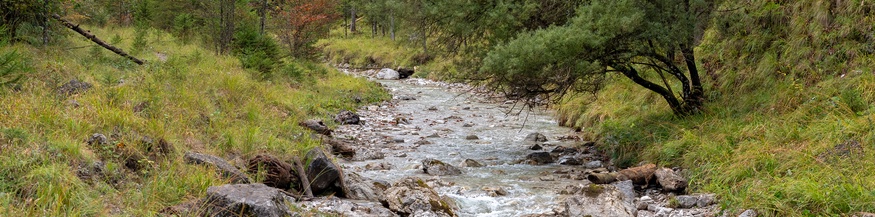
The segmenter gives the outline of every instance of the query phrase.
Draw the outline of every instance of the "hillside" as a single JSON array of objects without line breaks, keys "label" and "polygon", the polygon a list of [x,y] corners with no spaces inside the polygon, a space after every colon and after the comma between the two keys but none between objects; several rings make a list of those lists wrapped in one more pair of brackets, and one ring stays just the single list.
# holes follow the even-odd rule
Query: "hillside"
[{"label": "hillside", "polygon": [[[192,151],[217,155],[239,165],[257,154],[266,153],[285,158],[299,156],[320,143],[311,139],[309,131],[297,125],[299,121],[314,118],[327,119],[343,109],[353,110],[360,105],[384,100],[388,96],[377,84],[345,75],[321,63],[287,58],[280,75],[264,79],[258,71],[243,68],[237,57],[223,55],[177,38],[163,31],[151,29],[141,41],[146,46],[132,53],[148,62],[141,66],[113,54],[78,35],[70,34],[58,45],[32,46],[21,43],[0,47],[3,58],[15,60],[24,74],[17,84],[0,88],[0,214],[11,216],[152,216],[166,207],[204,196],[207,187],[230,183],[211,168],[183,163],[183,154]],[[135,30],[131,27],[82,27],[124,49],[135,47]]]},{"label": "hillside", "polygon": [[[619,74],[608,74],[603,88],[597,94],[571,93],[553,105],[562,124],[580,129],[586,138],[597,140],[619,165],[629,166],[644,161],[685,168],[693,186],[692,192],[716,192],[721,199],[721,205],[730,212],[751,208],[766,216],[823,216],[875,211],[875,166],[870,162],[875,156],[875,59],[875,1],[865,1],[725,2],[719,6],[699,46],[695,48],[706,92],[704,109],[699,114],[683,117],[675,116],[660,96],[639,86]],[[404,51],[419,52],[416,42],[390,41],[384,38],[369,39],[367,35],[344,37],[336,33],[334,38],[320,42],[331,60],[356,66],[378,65],[392,67],[411,63],[413,54],[398,53]],[[417,76],[452,79],[458,74],[476,75],[477,69],[460,65],[458,59],[468,56],[433,51],[437,59],[421,65]],[[351,46],[360,42],[365,46]]]}]

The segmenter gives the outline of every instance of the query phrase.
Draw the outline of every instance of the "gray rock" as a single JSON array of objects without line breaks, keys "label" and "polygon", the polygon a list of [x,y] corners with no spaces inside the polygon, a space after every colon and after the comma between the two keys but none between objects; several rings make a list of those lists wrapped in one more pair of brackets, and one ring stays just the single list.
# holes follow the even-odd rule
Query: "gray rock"
[{"label": "gray rock", "polygon": [[375,217],[380,216],[393,217],[399,215],[375,202],[355,201],[343,200],[336,197],[320,197],[312,200],[298,203],[302,208],[317,210],[320,212],[332,214],[340,216],[373,216]]},{"label": "gray rock", "polygon": [[307,175],[310,182],[310,186],[314,194],[319,194],[328,190],[332,187],[339,186],[343,186],[342,183],[336,183],[343,180],[340,179],[341,175],[341,169],[331,159],[330,160],[320,148],[315,148],[306,154],[310,163],[307,168]]},{"label": "gray rock", "polygon": [[504,189],[500,187],[485,187],[481,190],[483,190],[487,192],[487,195],[494,197],[500,196],[504,196],[508,194],[508,192]]},{"label": "gray rock", "polygon": [[478,136],[474,135],[469,135],[464,138],[467,140],[478,140],[479,138]]},{"label": "gray rock", "polygon": [[532,164],[536,165],[540,165],[552,163],[554,162],[552,157],[550,153],[544,152],[536,152],[528,155],[527,155],[526,159]]},{"label": "gray rock", "polygon": [[259,183],[257,184],[237,184],[217,186],[212,186],[207,189],[207,196],[205,200],[209,206],[208,210],[209,216],[219,216],[223,217],[240,216],[260,216],[268,217],[291,216],[291,213],[286,203],[292,203],[296,200],[278,189],[267,186]]},{"label": "gray rock", "polygon": [[472,159],[466,159],[462,164],[463,167],[483,167],[483,165],[477,161]]},{"label": "gray rock", "polygon": [[528,149],[533,150],[542,150],[543,148],[542,146],[538,144],[535,144],[533,145]]},{"label": "gray rock", "polygon": [[461,174],[461,170],[453,166],[432,158],[428,158],[424,160],[423,159],[422,164],[424,172],[431,175],[443,176],[448,175],[457,175]]},{"label": "gray rock", "polygon": [[72,95],[85,92],[86,91],[93,87],[92,86],[91,84],[86,82],[82,82],[76,79],[73,79],[58,88],[58,93],[64,95]]},{"label": "gray rock", "polygon": [[356,161],[362,161],[371,160],[384,159],[385,157],[385,153],[376,150],[366,149],[358,149],[355,153],[355,155],[349,160]]},{"label": "gray rock", "polygon": [[756,211],[749,209],[741,213],[738,217],[757,217],[758,215]]},{"label": "gray rock", "polygon": [[675,198],[678,202],[679,209],[680,208],[690,208],[695,207],[698,201],[698,197],[689,195],[680,195],[675,197]]},{"label": "gray rock", "polygon": [[529,142],[544,142],[548,141],[546,137],[543,134],[539,133],[535,132],[537,133],[531,133],[525,137],[524,141]]},{"label": "gray rock", "polygon": [[581,165],[582,163],[576,158],[572,156],[562,156],[557,162],[562,165]]},{"label": "gray rock", "polygon": [[453,206],[450,200],[446,200],[442,198],[424,181],[415,177],[407,177],[393,184],[390,188],[385,191],[388,201],[381,201],[388,205],[389,209],[402,215],[419,216],[455,216]]},{"label": "gray rock", "polygon": [[716,195],[714,194],[702,194],[698,196],[698,200],[697,205],[700,207],[706,207],[715,203],[716,201]]},{"label": "gray rock", "polygon": [[644,196],[640,198],[639,198],[637,202],[636,201],[636,206],[638,210],[647,210],[648,208],[648,206],[652,205],[656,202],[653,199],[648,196]]},{"label": "gray rock", "polygon": [[383,191],[386,190],[387,186],[371,179],[363,177],[357,173],[349,172],[343,177],[344,181],[344,194],[346,198],[360,200],[381,201],[385,200],[385,196]]},{"label": "gray rock", "polygon": [[669,191],[683,191],[687,187],[688,183],[687,179],[683,177],[679,174],[673,170],[668,168],[661,168],[656,170],[654,174],[656,177],[658,183],[662,186],[664,190]]},{"label": "gray rock", "polygon": [[87,144],[92,145],[104,145],[108,144],[108,140],[106,136],[102,134],[98,133],[95,133],[91,135],[91,137],[87,140]]},{"label": "gray rock", "polygon": [[595,160],[597,161],[592,161],[588,162],[585,166],[586,168],[591,169],[599,168],[603,167],[603,165],[602,161]]},{"label": "gray rock", "polygon": [[624,202],[632,204],[633,203],[635,198],[636,198],[636,195],[633,184],[631,180],[627,180],[625,181],[621,181],[610,184],[614,186],[615,186],[619,192],[620,192],[623,197],[622,198]]},{"label": "gray rock", "polygon": [[359,115],[353,112],[345,110],[343,110],[335,116],[334,121],[342,125],[355,125],[360,124],[360,119]]},{"label": "gray rock", "polygon": [[637,215],[637,209],[632,203],[626,202],[624,194],[618,190],[616,186],[610,185],[593,185],[584,190],[582,195],[578,194],[570,196],[565,199],[564,203],[567,216],[572,216],[576,217],[583,216],[604,216],[627,217],[632,217]]},{"label": "gray rock", "polygon": [[79,178],[84,181],[91,181],[98,180],[105,176],[106,168],[105,163],[101,161],[97,161],[90,163],[81,163],[78,167],[76,173]]},{"label": "gray rock", "polygon": [[433,143],[425,139],[423,139],[421,140],[413,143],[416,145],[428,145]]},{"label": "gray rock", "polygon": [[395,70],[387,68],[383,68],[378,72],[377,73],[375,77],[378,79],[385,80],[396,80],[400,79],[400,73]]},{"label": "gray rock", "polygon": [[216,156],[205,154],[193,152],[187,152],[184,156],[184,162],[189,164],[208,165],[212,166],[219,170],[224,177],[231,179],[232,183],[241,184],[247,184],[251,182],[248,176],[232,165],[223,159]]}]

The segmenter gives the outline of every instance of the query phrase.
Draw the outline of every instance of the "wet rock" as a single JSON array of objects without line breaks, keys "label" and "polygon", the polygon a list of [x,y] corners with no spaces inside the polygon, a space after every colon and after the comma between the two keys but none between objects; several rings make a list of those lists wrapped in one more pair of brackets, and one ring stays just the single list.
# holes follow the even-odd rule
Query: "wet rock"
[{"label": "wet rock", "polygon": [[385,162],[373,162],[366,165],[364,166],[365,170],[391,170],[392,168],[393,167],[389,164]]},{"label": "wet rock", "polygon": [[551,175],[549,175],[545,176],[539,177],[539,180],[544,181],[555,181],[556,178],[555,177]]},{"label": "wet rock", "polygon": [[440,138],[440,135],[438,133],[434,133],[428,136],[426,137],[429,138]]},{"label": "wet rock", "polygon": [[543,148],[542,146],[538,144],[535,144],[533,145],[528,149],[533,150],[542,150]]},{"label": "wet rock", "polygon": [[414,69],[402,68],[398,68],[399,77],[400,79],[404,79],[408,78],[414,74],[415,72],[415,70]]},{"label": "wet rock", "polygon": [[687,187],[688,183],[687,179],[683,177],[679,174],[673,170],[668,168],[661,168],[656,170],[654,174],[656,177],[658,183],[662,186],[664,190],[669,191],[675,191],[679,192],[684,190]]},{"label": "wet rock", "polygon": [[655,204],[655,202],[651,197],[647,196],[642,196],[641,199],[640,197],[636,203],[636,206],[638,210],[647,210],[649,205],[651,205]]},{"label": "wet rock", "polygon": [[262,183],[268,186],[281,189],[295,189],[296,191],[300,191],[301,182],[296,174],[296,172],[291,164],[284,162],[273,156],[262,154],[249,159],[247,163],[247,169],[252,173],[261,172],[260,176],[265,178]]},{"label": "wet rock", "polygon": [[393,141],[395,143],[403,143],[406,141],[402,138],[394,138]]},{"label": "wet rock", "polygon": [[426,110],[433,111],[438,111],[438,108],[436,106],[432,106],[430,107]]},{"label": "wet rock", "polygon": [[184,162],[188,164],[209,165],[214,167],[219,170],[224,177],[230,178],[232,183],[243,184],[250,183],[250,179],[242,172],[223,159],[216,156],[205,154],[193,152],[187,152],[184,156]]},{"label": "wet rock", "polygon": [[469,135],[464,138],[467,140],[478,140],[479,138],[478,136],[474,135]]},{"label": "wet rock", "polygon": [[462,163],[462,167],[483,167],[483,165],[475,160],[471,159],[467,159]]},{"label": "wet rock", "polygon": [[612,185],[590,185],[580,194],[573,195],[565,199],[564,203],[567,216],[601,216],[632,217],[637,215],[637,210],[616,187]]},{"label": "wet rock", "polygon": [[537,133],[531,133],[526,136],[524,140],[524,141],[529,142],[544,142],[549,141],[545,138],[547,137],[540,133],[535,132]]},{"label": "wet rock", "polygon": [[291,212],[285,202],[294,202],[294,198],[287,195],[280,190],[259,183],[257,184],[237,184],[217,186],[212,186],[207,189],[207,196],[205,200],[208,205],[208,210],[209,216],[259,216],[268,217],[291,216]]},{"label": "wet rock", "polygon": [[562,157],[556,162],[562,165],[581,165],[582,163],[577,158],[570,156],[566,156]]},{"label": "wet rock", "polygon": [[422,161],[422,167],[425,173],[432,175],[442,176],[449,175],[457,175],[461,174],[461,170],[453,166],[440,161],[435,159],[428,158]]},{"label": "wet rock", "polygon": [[749,209],[747,210],[746,210],[739,215],[737,216],[740,217],[757,217],[758,215],[756,211]]},{"label": "wet rock", "polygon": [[316,148],[307,153],[307,159],[309,159],[310,163],[307,168],[307,175],[310,182],[310,186],[314,195],[322,193],[332,189],[332,187],[343,186],[340,182],[341,172],[340,167],[325,155],[324,151],[319,148]]},{"label": "wet rock", "polygon": [[332,131],[332,130],[327,127],[321,120],[307,120],[305,121],[299,122],[299,126],[305,127],[317,133],[324,135],[331,135]]},{"label": "wet rock", "polygon": [[368,216],[393,217],[399,215],[375,202],[351,201],[333,197],[320,197],[312,200],[298,203],[302,208],[316,210],[324,213],[333,214],[339,216]]},{"label": "wet rock", "polygon": [[504,189],[500,187],[485,187],[481,189],[484,190],[487,194],[488,195],[492,197],[503,196],[508,195],[508,192]]},{"label": "wet rock", "polygon": [[551,153],[563,155],[569,155],[576,154],[580,152],[579,149],[570,147],[558,146],[551,151]]},{"label": "wet rock", "polygon": [[346,158],[353,158],[359,155],[367,155],[367,153],[361,153],[354,148],[358,145],[353,144],[352,141],[338,139],[334,139],[327,136],[323,136],[319,139],[323,141],[323,144],[326,144],[331,147],[331,151],[336,154],[338,154]]},{"label": "wet rock", "polygon": [[433,143],[427,140],[423,139],[414,143],[416,145],[428,145]]},{"label": "wet rock", "polygon": [[679,195],[674,198],[677,200],[678,204],[678,208],[690,208],[695,207],[698,201],[698,197],[689,195]]},{"label": "wet rock", "polygon": [[58,93],[62,95],[67,95],[67,96],[85,92],[86,91],[93,87],[90,83],[80,81],[76,79],[74,79],[64,84],[57,89]]},{"label": "wet rock", "polygon": [[466,123],[461,126],[463,127],[473,127],[473,124],[467,123]]},{"label": "wet rock", "polygon": [[344,187],[344,194],[346,198],[360,200],[381,201],[385,200],[384,192],[388,186],[382,183],[362,176],[353,172],[351,172],[344,175],[343,179]]},{"label": "wet rock", "polygon": [[334,121],[342,125],[356,125],[360,123],[360,119],[359,115],[353,112],[345,110],[344,110],[334,116]]},{"label": "wet rock", "polygon": [[375,77],[378,79],[385,80],[396,80],[400,79],[400,74],[399,72],[392,69],[387,68],[383,68],[378,72],[377,73]]},{"label": "wet rock", "polygon": [[94,146],[95,145],[104,145],[108,144],[108,140],[106,136],[102,134],[98,133],[95,133],[91,135],[91,136],[87,141],[86,140],[87,144]]},{"label": "wet rock", "polygon": [[540,165],[547,164],[555,162],[554,161],[552,157],[549,153],[545,152],[536,152],[534,153],[528,154],[526,158],[529,163],[535,165]]},{"label": "wet rock", "polygon": [[405,101],[416,100],[416,98],[412,96],[397,96],[396,98],[399,100]]},{"label": "wet rock", "polygon": [[407,177],[393,184],[390,188],[385,191],[389,209],[402,215],[419,216],[427,215],[434,216],[455,216],[455,212],[452,207],[451,201],[440,197],[425,181],[415,177]]},{"label": "wet rock", "polygon": [[603,167],[603,165],[602,161],[591,161],[587,163],[586,163],[585,167],[589,169],[592,169],[599,168]]}]

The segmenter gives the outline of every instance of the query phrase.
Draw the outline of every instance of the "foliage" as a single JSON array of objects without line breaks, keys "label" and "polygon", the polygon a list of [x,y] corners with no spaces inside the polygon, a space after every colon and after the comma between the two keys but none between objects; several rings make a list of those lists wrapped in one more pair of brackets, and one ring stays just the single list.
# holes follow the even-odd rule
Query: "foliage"
[{"label": "foliage", "polygon": [[54,0],[2,0],[0,3],[0,25],[5,26],[3,34],[8,36],[14,42],[24,41],[33,44],[47,44],[54,39],[49,33],[57,31],[60,27],[56,24],[50,21],[51,14],[56,13],[61,10],[61,2]]},{"label": "foliage", "polygon": [[292,55],[298,57],[309,57],[314,54],[314,50],[312,46],[320,36],[324,36],[328,33],[330,25],[339,18],[336,10],[338,6],[338,0],[285,0],[280,2],[273,13],[277,18],[278,33],[280,37],[280,41],[286,45]]},{"label": "foliage", "polygon": [[[30,63],[26,57],[25,57],[16,50],[4,50],[0,56],[0,88],[16,85],[23,77],[23,76],[31,71]],[[6,43],[0,42],[0,46],[1,48]]]},{"label": "foliage", "polygon": [[237,29],[233,46],[233,53],[239,57],[243,67],[253,69],[261,73],[263,79],[270,77],[270,73],[275,69],[278,64],[282,64],[280,60],[279,48],[275,41],[267,36],[260,34],[258,29],[254,26],[250,25],[246,25]]}]

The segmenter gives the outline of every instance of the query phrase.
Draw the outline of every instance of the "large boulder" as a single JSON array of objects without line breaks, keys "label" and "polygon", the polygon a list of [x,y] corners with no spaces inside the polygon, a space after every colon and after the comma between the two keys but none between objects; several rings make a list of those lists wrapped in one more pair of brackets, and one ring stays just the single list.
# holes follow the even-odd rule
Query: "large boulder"
[{"label": "large boulder", "polygon": [[384,201],[388,206],[390,210],[405,216],[409,215],[414,216],[430,215],[439,216],[455,216],[455,212],[452,207],[451,201],[445,200],[438,195],[432,188],[421,179],[414,177],[407,177],[393,184],[390,188],[385,191],[386,195],[387,201]]},{"label": "large boulder", "polygon": [[377,202],[353,201],[345,200],[335,197],[321,197],[299,203],[302,208],[316,210],[320,212],[342,216],[357,216],[392,217],[399,215],[386,208]]},{"label": "large boulder", "polygon": [[435,159],[429,158],[422,161],[422,163],[424,172],[431,175],[441,176],[452,175],[457,175],[461,174],[461,170],[451,165]]},{"label": "large boulder", "polygon": [[568,216],[576,217],[581,216],[599,216],[630,217],[637,216],[637,208],[632,204],[630,199],[616,186],[612,185],[600,185],[590,184],[575,195],[569,196],[564,202],[567,217]]},{"label": "large boulder", "polygon": [[400,79],[400,74],[399,72],[392,69],[387,68],[383,68],[378,72],[377,73],[375,77],[378,79],[385,80],[396,80]]},{"label": "large boulder", "polygon": [[351,199],[363,200],[378,201],[384,201],[385,199],[384,191],[388,188],[387,183],[385,184],[362,176],[353,172],[351,172],[344,175],[343,180],[345,197]]},{"label": "large boulder", "polygon": [[[334,163],[331,159],[327,157],[323,150],[319,148],[316,148],[307,153],[307,159],[309,159],[310,163],[307,168],[307,174],[312,192],[317,195],[335,188],[343,186],[341,178],[341,170],[339,166]],[[341,194],[344,192],[335,190],[333,191]]]},{"label": "large boulder", "polygon": [[221,172],[224,177],[231,179],[231,183],[243,184],[247,184],[251,182],[247,175],[223,159],[216,156],[201,153],[191,152],[187,152],[184,156],[184,162],[188,164],[209,165],[214,167]]},{"label": "large boulder", "polygon": [[208,187],[206,200],[209,216],[221,217],[244,216],[275,217],[286,216],[292,215],[286,203],[292,203],[296,200],[279,189],[273,188],[260,183],[256,184],[237,184]]},{"label": "large boulder", "polygon": [[343,110],[335,116],[334,121],[342,125],[356,125],[360,123],[360,119],[359,115],[353,112],[347,110]]}]

